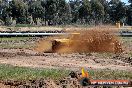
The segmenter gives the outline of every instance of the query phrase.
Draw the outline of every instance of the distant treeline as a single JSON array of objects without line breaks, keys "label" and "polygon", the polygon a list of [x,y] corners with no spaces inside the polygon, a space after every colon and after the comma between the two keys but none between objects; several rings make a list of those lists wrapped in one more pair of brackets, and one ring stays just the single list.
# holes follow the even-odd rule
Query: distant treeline
[{"label": "distant treeline", "polygon": [[104,24],[115,24],[116,22],[120,22],[125,24],[126,25],[132,25],[132,0],[128,0],[129,4],[126,4],[120,0],[68,0],[70,1],[66,0],[0,0],[0,25],[5,25],[10,26],[8,25],[25,24],[42,26],[51,25],[62,25],[81,24],[95,25]]}]

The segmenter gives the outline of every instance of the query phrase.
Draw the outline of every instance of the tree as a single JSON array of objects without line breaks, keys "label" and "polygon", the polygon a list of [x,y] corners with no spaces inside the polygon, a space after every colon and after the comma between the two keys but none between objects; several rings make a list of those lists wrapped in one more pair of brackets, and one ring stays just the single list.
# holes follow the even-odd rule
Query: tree
[{"label": "tree", "polygon": [[40,19],[44,18],[45,10],[42,6],[41,3],[41,1],[36,1],[32,3],[29,8],[29,12],[31,16],[32,16],[35,23],[36,25],[37,23],[37,19],[40,18]]},{"label": "tree", "polygon": [[65,15],[64,19],[65,17],[64,21],[65,19],[65,24],[71,24],[72,20],[72,10],[69,3],[67,3],[66,6],[65,12],[64,17]]},{"label": "tree", "polygon": [[16,19],[17,23],[26,23],[27,19],[26,20],[28,13],[28,5],[22,1],[18,0],[12,0],[10,3],[10,7],[13,19]]},{"label": "tree", "polygon": [[78,0],[76,0],[72,1],[72,0],[69,2],[71,9],[72,19],[72,23],[76,23],[79,18],[79,14],[78,10],[79,10],[81,4],[79,3],[82,1]]},{"label": "tree", "polygon": [[82,3],[78,11],[79,12],[79,16],[80,20],[81,20],[85,19],[85,22],[88,22],[89,17],[90,19],[91,10],[91,6],[89,1],[87,0],[82,0]]},{"label": "tree", "polygon": [[120,1],[121,0],[113,0],[109,3],[110,7],[110,11],[109,12],[111,21],[114,23],[119,22],[117,21],[124,22],[126,14],[126,10],[125,3]]},{"label": "tree", "polygon": [[42,2],[43,9],[44,7],[45,9],[45,21],[48,22],[48,25],[53,25],[53,20],[56,14],[57,8],[56,4],[56,0],[46,0]]},{"label": "tree", "polygon": [[105,24],[110,23],[110,18],[109,11],[110,9],[108,0],[99,0],[99,2],[103,5],[104,9],[104,13],[103,22]]},{"label": "tree", "polygon": [[128,25],[132,25],[132,0],[129,0],[130,5],[127,6],[127,12],[126,10],[127,14],[126,12],[127,23]]},{"label": "tree", "polygon": [[9,7],[9,5],[6,1],[2,0],[1,0],[0,4],[1,2],[0,7],[0,19],[3,21],[5,25],[10,25],[11,23],[11,11]]},{"label": "tree", "polygon": [[[110,0],[110,2],[107,1],[109,0],[69,0],[69,2],[66,1],[68,0],[0,0],[0,21],[4,23],[6,25],[10,25],[11,23],[11,19],[16,20],[17,23],[23,24],[36,23],[33,25],[37,25],[37,23],[48,25],[61,25],[74,24],[72,23],[79,24],[96,24],[94,25],[101,23],[105,24],[108,23],[108,24],[111,23],[115,24],[115,22],[119,21],[125,23],[129,25],[132,25],[131,18],[132,20],[132,0],[128,0],[130,4],[127,5],[119,0]],[[38,21],[39,19],[39,23]]]},{"label": "tree", "polygon": [[49,25],[58,25],[67,23],[67,21],[70,20],[66,17],[71,15],[69,15],[70,13],[69,9],[70,10],[69,4],[68,6],[68,2],[67,4],[65,0],[44,0],[43,2],[42,0],[42,5],[44,9],[45,7],[45,22],[46,20],[45,24],[47,21]]},{"label": "tree", "polygon": [[91,18],[92,16],[92,18],[95,22],[95,24],[100,24],[98,23],[102,22],[105,12],[104,14],[104,6],[97,0],[92,0],[91,2],[92,14]]},{"label": "tree", "polygon": [[56,5],[57,9],[56,10],[56,14],[57,20],[56,18],[54,22],[58,21],[57,22],[57,24],[66,24],[69,19],[67,18],[71,16],[71,9],[69,4],[65,2],[67,1],[64,0],[57,0],[59,1],[55,1],[57,2]]}]

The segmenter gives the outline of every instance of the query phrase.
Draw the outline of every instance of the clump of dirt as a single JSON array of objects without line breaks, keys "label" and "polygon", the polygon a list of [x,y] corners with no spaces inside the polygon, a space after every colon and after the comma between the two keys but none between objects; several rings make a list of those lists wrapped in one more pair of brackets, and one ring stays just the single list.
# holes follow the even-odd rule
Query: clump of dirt
[{"label": "clump of dirt", "polygon": [[82,88],[84,87],[80,85],[82,84],[80,84],[78,79],[74,78],[71,78],[67,77],[59,81],[59,85],[61,85],[61,88]]},{"label": "clump of dirt", "polygon": [[[84,30],[74,31],[79,33],[81,34],[72,34],[68,36],[70,37],[66,38],[62,39],[64,38],[60,38],[62,37],[58,38],[61,40],[57,41],[56,39],[48,40],[48,44],[47,41],[47,40],[40,41],[40,43],[38,43],[38,52],[40,49],[41,53],[43,50],[43,52],[48,51],[58,53],[74,53],[91,52],[104,52],[121,53],[122,51],[122,47],[120,42],[117,36],[112,33],[116,31],[104,29],[92,29],[90,30]],[[64,39],[67,39],[69,40],[66,40],[64,43]]]},{"label": "clump of dirt", "polygon": [[65,78],[61,80],[57,80],[57,81],[50,79],[43,79],[43,78],[35,80],[22,81],[18,80],[20,81],[11,80],[8,80],[0,81],[0,88],[82,88],[82,87],[77,79],[68,77]]},{"label": "clump of dirt", "polygon": [[36,80],[22,81],[9,80],[5,80],[0,82],[0,87],[5,88],[61,88],[59,84],[58,86],[53,80],[49,79],[38,79]]}]

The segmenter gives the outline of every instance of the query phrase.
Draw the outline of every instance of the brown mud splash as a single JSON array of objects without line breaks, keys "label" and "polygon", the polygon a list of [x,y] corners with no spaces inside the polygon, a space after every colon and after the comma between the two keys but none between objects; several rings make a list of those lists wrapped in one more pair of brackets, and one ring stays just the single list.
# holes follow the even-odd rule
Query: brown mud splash
[{"label": "brown mud splash", "polygon": [[64,39],[60,37],[58,42],[57,40],[56,42],[56,38],[51,39],[47,40],[42,40],[38,42],[40,43],[37,43],[37,47],[38,48],[34,49],[40,52],[46,52],[63,53],[79,53],[100,52],[106,52],[117,53],[121,53],[122,51],[122,47],[120,42],[117,36],[112,33],[116,31],[104,29],[92,29],[90,30],[85,30],[81,31],[81,30],[75,32],[81,33],[79,35],[77,34],[73,34],[69,35],[69,37],[68,38],[64,38]]}]

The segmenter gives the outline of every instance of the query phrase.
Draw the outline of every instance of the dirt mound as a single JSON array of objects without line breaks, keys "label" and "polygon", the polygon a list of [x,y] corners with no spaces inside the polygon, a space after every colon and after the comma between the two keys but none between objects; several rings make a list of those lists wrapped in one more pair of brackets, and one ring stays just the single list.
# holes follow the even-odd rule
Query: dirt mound
[{"label": "dirt mound", "polygon": [[[68,36],[70,37],[62,39],[64,38],[61,38],[60,36],[60,41],[56,41],[56,39],[54,38],[51,40],[40,40],[40,42],[36,45],[38,46],[36,50],[39,51],[43,52],[48,51],[58,53],[71,53],[75,52],[79,53],[84,52],[105,52],[120,53],[122,52],[122,48],[118,38],[117,36],[112,33],[116,31],[117,30],[112,31],[114,30],[100,29],[93,29],[89,30],[85,30],[81,31],[82,30],[76,31],[74,32],[78,32],[81,34],[73,34]],[[64,42],[61,41],[65,41],[63,40],[65,39],[66,41]],[[67,40],[66,39],[69,39]]]},{"label": "dirt mound", "polygon": [[23,81],[8,80],[1,81],[0,84],[0,88],[82,88],[82,86],[80,85],[78,80],[77,79],[73,79],[68,77],[61,80],[55,81],[51,79],[43,79],[43,78],[35,80]]},{"label": "dirt mound", "polygon": [[5,80],[0,82],[0,88],[2,87],[3,88],[60,88],[60,86],[56,84],[53,80],[49,79],[39,79],[37,80],[33,80],[25,81],[21,81],[9,80]]}]

